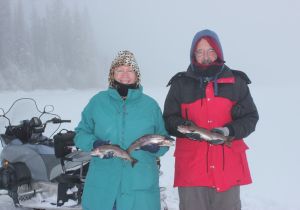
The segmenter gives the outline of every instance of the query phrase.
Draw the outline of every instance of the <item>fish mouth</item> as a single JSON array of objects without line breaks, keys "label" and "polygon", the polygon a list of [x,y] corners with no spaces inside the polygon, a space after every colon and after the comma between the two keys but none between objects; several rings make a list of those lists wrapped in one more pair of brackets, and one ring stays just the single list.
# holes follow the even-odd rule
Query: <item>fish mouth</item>
[{"label": "fish mouth", "polygon": [[166,146],[171,147],[169,146],[174,146],[174,143],[169,141],[165,142],[160,146]]},{"label": "fish mouth", "polygon": [[103,158],[104,155],[101,153],[91,152],[90,155],[94,157],[98,157]]}]

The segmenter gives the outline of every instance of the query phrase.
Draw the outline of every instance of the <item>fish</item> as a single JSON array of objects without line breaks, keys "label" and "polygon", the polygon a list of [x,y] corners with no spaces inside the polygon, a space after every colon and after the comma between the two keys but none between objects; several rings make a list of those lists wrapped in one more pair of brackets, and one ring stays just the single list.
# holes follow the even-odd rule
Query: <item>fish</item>
[{"label": "fish", "polygon": [[230,147],[233,139],[235,138],[231,136],[225,136],[221,134],[215,132],[211,132],[210,130],[194,125],[181,125],[177,126],[177,128],[178,131],[183,134],[193,134],[189,137],[194,140],[200,140],[200,141],[204,140],[210,143],[215,144],[224,144]]},{"label": "fish", "polygon": [[98,147],[97,147],[90,152],[91,157],[92,156],[95,156],[101,158],[102,158],[106,155],[112,154],[114,158],[115,157],[119,157],[120,158],[131,162],[132,168],[138,161],[138,160],[130,156],[128,152],[127,151],[122,149],[119,145],[103,145]]},{"label": "fish", "polygon": [[129,146],[127,150],[128,154],[129,154],[133,151],[139,149],[143,146],[152,144],[156,144],[159,146],[174,146],[174,143],[173,143],[175,140],[173,138],[166,136],[155,134],[146,134],[136,140]]}]

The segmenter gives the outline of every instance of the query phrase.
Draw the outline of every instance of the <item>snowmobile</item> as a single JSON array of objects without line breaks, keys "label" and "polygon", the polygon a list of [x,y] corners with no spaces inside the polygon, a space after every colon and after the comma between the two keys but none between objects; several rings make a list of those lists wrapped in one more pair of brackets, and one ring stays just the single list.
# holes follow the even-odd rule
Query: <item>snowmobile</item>
[{"label": "snowmobile", "polygon": [[[5,192],[12,198],[13,202],[16,207],[24,207],[36,209],[81,209],[81,197],[83,190],[85,177],[88,169],[90,159],[90,155],[76,149],[73,140],[76,132],[65,129],[58,131],[61,124],[72,122],[69,120],[62,120],[59,115],[52,113],[53,109],[49,111],[49,105],[45,106],[42,112],[40,111],[34,99],[28,98],[22,98],[15,101],[6,113],[1,107],[0,109],[4,113],[0,114],[0,118],[4,119],[9,123],[5,128],[5,132],[0,134],[1,143],[3,148],[1,152],[0,185],[0,190]],[[23,120],[19,123],[14,125],[10,120],[14,117],[9,117],[9,114],[16,103],[21,103],[21,101],[29,101],[33,102],[39,116],[35,116],[30,119]],[[53,134],[53,138],[44,135],[47,125],[56,123],[57,127]],[[47,116],[47,120],[42,121]]]},{"label": "snowmobile", "polygon": [[[31,98],[20,98],[13,102],[9,109],[5,112],[3,108],[0,108],[0,135],[0,140],[3,148],[0,155],[1,164],[0,171],[0,196],[6,194],[10,196],[15,206],[20,207],[31,208],[36,210],[51,209],[77,210],[82,209],[81,204],[81,198],[84,186],[84,183],[91,157],[89,153],[83,152],[76,148],[73,140],[75,135],[74,131],[63,129],[58,131],[62,123],[70,123],[70,120],[62,120],[60,116],[53,113],[54,107],[50,105],[45,106],[43,110],[39,109],[35,100]],[[168,210],[166,200],[165,187],[160,187],[161,195],[161,210]],[[17,118],[25,113],[30,116],[23,116],[17,124],[12,123],[12,119]],[[57,125],[51,135],[48,134],[49,127]],[[26,110],[29,101],[30,107],[34,107],[34,111],[30,111]],[[12,112],[19,107],[15,104],[20,104],[21,111]],[[160,168],[160,159],[157,159],[158,168]],[[2,133],[1,128],[5,128]],[[159,174],[162,175],[162,170]]]}]

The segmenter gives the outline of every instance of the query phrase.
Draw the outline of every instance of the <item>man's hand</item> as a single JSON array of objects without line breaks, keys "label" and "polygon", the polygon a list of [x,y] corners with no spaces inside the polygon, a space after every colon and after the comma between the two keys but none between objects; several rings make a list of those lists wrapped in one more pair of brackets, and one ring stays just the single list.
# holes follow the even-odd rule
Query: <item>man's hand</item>
[{"label": "man's hand", "polygon": [[196,126],[195,123],[189,120],[185,120],[181,125],[188,126]]},{"label": "man's hand", "polygon": [[[190,139],[195,140],[201,140],[201,136],[197,133],[188,133],[184,134],[184,136]],[[189,120],[187,120],[183,122],[182,125],[187,126],[196,126],[195,123]]]},{"label": "man's hand", "polygon": [[230,131],[229,130],[227,127],[219,127],[212,129],[211,132],[217,133],[222,135],[225,136],[229,136]]},{"label": "man's hand", "polygon": [[[219,127],[212,129],[211,132],[220,134],[221,135],[225,136],[229,136],[230,131],[229,130],[227,127]],[[215,145],[224,144],[224,140],[218,139],[211,141],[210,143]]]}]

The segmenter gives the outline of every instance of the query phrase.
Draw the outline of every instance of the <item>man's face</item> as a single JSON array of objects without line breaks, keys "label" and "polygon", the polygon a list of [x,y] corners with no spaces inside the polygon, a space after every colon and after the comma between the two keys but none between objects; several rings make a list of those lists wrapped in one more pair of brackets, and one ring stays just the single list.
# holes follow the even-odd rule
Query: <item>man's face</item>
[{"label": "man's face", "polygon": [[207,65],[212,63],[213,62],[217,59],[217,54],[210,44],[208,42],[206,39],[202,39],[197,43],[196,47],[195,54],[196,61],[201,64]]}]

